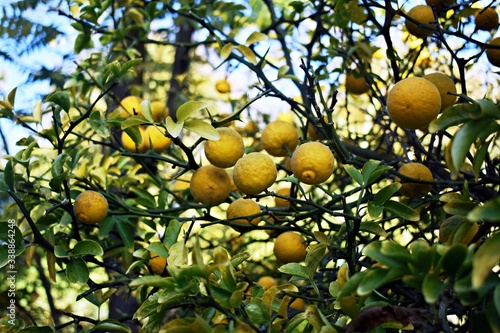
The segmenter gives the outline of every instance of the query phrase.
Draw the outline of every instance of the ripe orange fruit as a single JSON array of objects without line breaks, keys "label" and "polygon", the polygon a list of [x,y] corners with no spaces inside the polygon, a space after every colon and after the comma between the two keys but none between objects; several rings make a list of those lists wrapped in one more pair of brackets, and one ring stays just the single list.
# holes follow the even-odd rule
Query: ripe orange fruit
[{"label": "ripe orange fruit", "polygon": [[299,262],[304,260],[306,256],[307,245],[303,237],[299,234],[295,232],[289,231],[281,234],[276,238],[274,246],[273,251],[277,259],[280,263],[285,264],[293,262]]},{"label": "ripe orange fruit", "polygon": [[441,109],[441,96],[439,90],[433,83],[426,79],[418,77],[411,77],[402,80],[395,84],[389,92],[387,98],[386,105],[388,113],[394,122],[399,126],[408,129],[420,129],[429,125],[429,123],[437,117]]},{"label": "ripe orange fruit", "polygon": [[[432,188],[432,184],[412,182],[411,180],[404,180],[399,177],[395,177],[395,182],[401,182],[402,185],[399,191],[402,195],[417,198],[421,197],[428,193]],[[430,170],[424,165],[420,163],[415,162],[411,162],[403,165],[398,171],[401,174],[407,177],[420,180],[429,181],[433,181],[433,176]]]},{"label": "ripe orange fruit", "polygon": [[220,135],[220,140],[206,140],[204,146],[205,155],[210,163],[215,166],[222,168],[226,168],[234,166],[239,159],[244,155],[244,143],[240,134],[234,129],[227,127],[216,128]]},{"label": "ripe orange fruit", "polygon": [[406,18],[405,25],[409,33],[417,37],[421,38],[425,38],[433,33],[433,23],[435,19],[432,7],[425,5],[417,5],[411,9],[407,14],[408,16],[420,24],[417,24]]},{"label": "ripe orange fruit", "polygon": [[108,204],[107,200],[101,193],[91,190],[86,190],[78,195],[75,200],[73,209],[75,216],[79,222],[89,225],[93,225],[98,223],[102,221],[106,216],[108,212]]},{"label": "ripe orange fruit", "polygon": [[134,115],[142,115],[142,113],[140,109],[140,104],[142,101],[142,99],[136,96],[127,96],[121,100],[120,105],[121,113],[119,114],[123,117],[128,117]]},{"label": "ripe orange fruit", "polygon": [[263,147],[270,155],[277,156],[286,156],[288,152],[292,152],[298,144],[298,135],[296,130],[293,124],[289,122],[281,120],[277,120],[270,123],[266,126],[262,132],[261,138],[261,142]]},{"label": "ripe orange fruit", "polygon": [[138,128],[140,132],[142,140],[141,144],[140,145],[136,145],[136,144],[128,134],[124,131],[122,132],[121,136],[121,140],[124,147],[127,151],[135,153],[145,153],[149,148],[149,141],[147,138],[145,131],[143,127],[139,126]]},{"label": "ripe orange fruit", "polygon": [[[280,197],[276,197],[276,195],[274,198],[276,207],[286,207],[290,206],[290,201],[286,199]],[[282,196],[290,196],[290,188],[288,187],[286,188],[281,188],[276,191],[276,193]]]},{"label": "ripe orange fruit", "polygon": [[296,298],[294,301],[289,304],[289,307],[294,309],[303,311],[306,309],[306,305],[305,301],[301,298]]},{"label": "ripe orange fruit", "polygon": [[[257,203],[254,200],[250,199],[239,198],[231,203],[228,207],[226,213],[226,217],[230,222],[242,225],[256,225],[260,222],[261,218],[260,216],[254,217],[249,221],[247,217],[255,215],[261,213],[261,209]],[[234,228],[238,231],[238,228]]]},{"label": "ripe orange fruit", "polygon": [[[500,67],[500,48],[486,48],[486,52],[487,58],[490,63],[495,66]],[[496,46],[500,46],[500,36],[489,41],[488,44],[494,45]]]},{"label": "ripe orange fruit", "polygon": [[228,79],[221,79],[215,82],[215,88],[219,93],[224,94],[230,92],[231,88],[230,83],[226,80]]},{"label": "ripe orange fruit", "polygon": [[262,286],[266,289],[268,289],[272,287],[273,286],[277,286],[277,280],[270,276],[262,276],[258,279],[257,284]]},{"label": "ripe orange fruit", "polygon": [[196,170],[192,176],[190,184],[190,190],[195,200],[207,206],[214,206],[224,202],[229,195],[231,190],[231,182],[228,174],[224,169],[216,167],[212,165],[205,165]]},{"label": "ripe orange fruit", "polygon": [[277,177],[277,169],[272,159],[264,153],[256,152],[252,152],[239,159],[233,169],[233,179],[236,186],[243,193],[251,195],[256,195],[270,187],[273,184]]},{"label": "ripe orange fruit", "polygon": [[454,104],[457,98],[457,95],[448,94],[451,93],[456,94],[457,90],[454,81],[450,77],[442,73],[437,72],[435,73],[428,74],[422,77],[430,81],[438,88],[441,98],[441,111]]},{"label": "ripe orange fruit", "polygon": [[151,258],[150,256],[149,265],[153,273],[157,275],[162,275],[166,268],[167,264],[167,259],[158,255],[153,252],[150,252]]},{"label": "ripe orange fruit", "polygon": [[491,31],[497,28],[499,23],[499,18],[498,14],[494,8],[490,7],[484,9],[479,9],[475,12],[474,16],[476,28],[479,30]]},{"label": "ripe orange fruit", "polygon": [[353,73],[349,73],[346,77],[346,83],[345,81],[347,91],[352,94],[359,95],[363,94],[369,91],[370,89],[369,85],[367,83],[365,76],[357,72],[351,72]]},{"label": "ripe orange fruit", "polygon": [[330,149],[325,145],[316,141],[301,144],[294,152],[291,159],[291,168],[294,175],[298,180],[306,184],[313,185],[319,184],[327,180],[333,174],[334,160],[334,156]]}]

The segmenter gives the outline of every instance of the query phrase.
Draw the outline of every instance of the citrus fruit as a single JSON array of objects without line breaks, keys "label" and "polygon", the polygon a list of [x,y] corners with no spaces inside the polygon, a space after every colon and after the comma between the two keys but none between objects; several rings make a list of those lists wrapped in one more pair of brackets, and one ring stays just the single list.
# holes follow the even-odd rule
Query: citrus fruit
[{"label": "citrus fruit", "polygon": [[[261,219],[260,216],[255,217],[250,220],[247,217],[261,213],[261,209],[257,203],[254,200],[250,199],[239,198],[231,203],[228,207],[226,212],[226,216],[228,220],[232,223],[243,225],[255,225],[260,222]],[[235,229],[239,231],[237,227]]]},{"label": "citrus fruit", "polygon": [[252,152],[239,159],[235,165],[233,171],[233,179],[236,186],[240,191],[246,194],[253,195],[257,194],[265,190],[273,184],[277,177],[277,170],[275,165],[271,158],[265,154],[260,152]]},{"label": "citrus fruit", "polygon": [[142,115],[142,113],[140,109],[140,104],[142,101],[139,97],[135,96],[127,96],[121,100],[120,105],[121,113],[119,114],[123,117],[128,117],[132,115]]},{"label": "citrus fruit", "polygon": [[441,111],[454,104],[457,98],[457,95],[448,94],[449,92],[456,94],[457,90],[454,82],[448,75],[441,73],[438,72],[434,73],[428,74],[422,77],[430,81],[438,88],[441,98]]},{"label": "citrus fruit", "polygon": [[307,245],[303,237],[299,234],[291,231],[287,231],[279,235],[276,239],[274,245],[273,251],[277,259],[280,263],[285,264],[293,262],[299,262],[304,260],[306,256]]},{"label": "citrus fruit", "polygon": [[230,92],[231,88],[230,83],[226,80],[228,79],[221,79],[215,82],[215,88],[219,93],[224,94]]},{"label": "citrus fruit", "polygon": [[155,122],[160,122],[164,120],[168,114],[168,111],[164,103],[160,101],[153,101],[151,104],[151,110],[153,118]]},{"label": "citrus fruit", "polygon": [[296,298],[294,301],[289,304],[289,307],[294,309],[303,311],[306,309],[306,305],[305,301],[301,298]]},{"label": "citrus fruit", "polygon": [[[495,49],[493,48],[487,48],[486,51],[487,58],[490,63],[495,66],[500,67],[500,48]],[[500,46],[500,36],[489,41],[488,44],[499,46]]]},{"label": "citrus fruit", "polygon": [[334,156],[330,149],[325,145],[319,142],[314,141],[312,142],[308,142],[301,145],[295,150],[291,158],[291,168],[294,175],[298,180],[306,184],[313,185],[319,184],[327,180],[333,174],[334,160]]},{"label": "citrus fruit", "polygon": [[128,134],[124,131],[122,132],[121,139],[123,145],[126,150],[130,152],[144,153],[145,152],[149,149],[149,142],[147,139],[144,128],[139,126],[138,128],[140,132],[142,140],[141,144],[140,145],[136,145],[136,144]]},{"label": "citrus fruit", "polygon": [[[290,201],[286,199],[279,197],[275,196],[274,198],[276,207],[286,207],[290,206]],[[290,196],[290,188],[288,187],[286,188],[281,188],[276,191],[276,193],[282,196]]]},{"label": "citrus fruit", "polygon": [[77,220],[84,224],[91,225],[96,224],[100,222],[106,217],[108,210],[108,204],[107,200],[103,195],[98,192],[91,190],[86,190],[78,195],[74,203],[74,213]]},{"label": "citrus fruit", "polygon": [[479,9],[475,12],[474,16],[476,28],[479,30],[491,31],[497,28],[499,23],[499,17],[495,9],[491,7],[484,9]]},{"label": "citrus fruit", "polygon": [[158,255],[153,252],[150,252],[149,268],[150,267],[152,272],[157,275],[162,275],[167,265],[167,259]]},{"label": "citrus fruit", "polygon": [[219,140],[206,140],[204,147],[205,155],[210,163],[221,168],[226,168],[234,166],[239,159],[244,155],[244,143],[240,134],[234,129],[227,127],[216,128],[220,135]]},{"label": "citrus fruit", "polygon": [[160,128],[153,126],[148,126],[145,131],[145,140],[143,137],[143,141],[145,141],[148,150],[151,146],[155,152],[160,153],[164,151],[170,147],[171,143],[171,139],[168,137],[166,137]]},{"label": "citrus fruit", "polygon": [[439,90],[433,83],[426,79],[418,77],[411,77],[402,80],[395,84],[389,92],[387,98],[386,105],[388,113],[394,122],[399,126],[408,129],[419,129],[428,126],[430,122],[437,117],[441,109],[441,96]]},{"label": "citrus fruit", "polygon": [[406,18],[405,25],[409,33],[417,37],[421,38],[425,38],[433,33],[433,23],[435,19],[433,11],[431,6],[426,5],[417,5],[411,9],[407,14],[407,16],[414,20],[418,22],[418,25],[409,19]]},{"label": "citrus fruit", "polygon": [[223,202],[229,196],[231,189],[231,182],[228,174],[224,169],[216,167],[212,165],[205,165],[196,170],[192,176],[190,184],[190,190],[195,200],[207,206],[214,206]]},{"label": "citrus fruit", "polygon": [[266,289],[268,289],[272,287],[273,286],[277,286],[277,280],[270,276],[262,276],[258,279],[257,284],[262,286]]},{"label": "citrus fruit", "polygon": [[189,179],[179,178],[180,179],[176,179],[173,184],[173,190],[174,192],[178,192],[183,191],[190,188],[190,181]]},{"label": "citrus fruit", "polygon": [[286,156],[288,152],[292,152],[298,144],[298,135],[296,130],[293,124],[289,122],[281,120],[277,120],[270,123],[266,126],[262,132],[261,136],[261,140],[263,147],[270,155],[275,156]]},{"label": "citrus fruit", "polygon": [[453,4],[457,1],[453,0],[426,0],[426,4],[429,6],[434,6],[438,9],[440,9],[446,6],[448,6]]},{"label": "citrus fruit", "polygon": [[358,73],[350,72],[346,77],[346,88],[348,92],[352,94],[359,95],[363,94],[369,91],[371,89],[370,88],[365,77]]},{"label": "citrus fruit", "polygon": [[[411,162],[406,164],[399,168],[398,172],[403,175],[409,178],[418,179],[416,180],[433,181],[433,176],[430,170],[424,165],[420,163],[415,162]],[[402,184],[401,189],[400,187],[399,192],[403,195],[416,198],[421,197],[428,193],[432,188],[432,184],[424,183],[413,182],[410,180],[404,180],[399,177],[395,177],[395,182],[401,182]]]}]

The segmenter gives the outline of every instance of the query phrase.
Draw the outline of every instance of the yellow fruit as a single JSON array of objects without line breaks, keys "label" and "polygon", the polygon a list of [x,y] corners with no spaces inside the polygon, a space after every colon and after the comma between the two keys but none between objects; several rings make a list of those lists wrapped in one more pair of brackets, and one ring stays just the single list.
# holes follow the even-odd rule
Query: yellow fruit
[{"label": "yellow fruit", "polygon": [[152,146],[153,150],[158,153],[162,152],[169,148],[171,144],[171,139],[168,137],[166,137],[160,128],[153,126],[148,126],[145,131],[145,141],[148,150]]},{"label": "yellow fruit", "polygon": [[[290,206],[290,201],[286,199],[278,197],[274,197],[276,207],[286,207]],[[276,193],[282,196],[290,196],[290,188],[282,188],[278,190],[277,189]]]},{"label": "yellow fruit", "polygon": [[427,79],[416,77],[411,77],[402,80],[395,84],[389,92],[387,97],[386,106],[389,114],[393,121],[399,126],[408,129],[420,129],[429,125],[429,123],[437,117],[441,109],[441,96],[437,87]]},{"label": "yellow fruit", "polygon": [[140,104],[142,101],[139,97],[135,96],[128,96],[121,100],[120,105],[121,109],[121,113],[120,113],[122,117],[128,117],[132,115],[142,115],[142,113],[140,109]]},{"label": "yellow fruit", "polygon": [[255,135],[259,130],[258,123],[254,121],[250,121],[244,126],[243,131],[244,132],[246,136],[251,137],[255,136]]},{"label": "yellow fruit", "polygon": [[234,129],[226,127],[216,128],[220,135],[220,140],[207,140],[204,145],[205,155],[210,163],[221,168],[226,168],[234,166],[239,159],[244,155],[244,143],[240,134]]},{"label": "yellow fruit", "polygon": [[90,190],[86,190],[78,195],[76,199],[74,205],[74,212],[75,216],[79,222],[89,225],[93,225],[98,223],[102,221],[106,216],[108,211],[108,203],[106,198],[101,194],[95,191]]},{"label": "yellow fruit", "polygon": [[[401,182],[402,185],[399,191],[402,195],[417,198],[421,197],[428,193],[432,188],[432,184],[413,182],[410,180],[404,180],[399,177],[395,177],[395,182]],[[429,181],[433,181],[433,176],[430,170],[424,165],[420,163],[415,162],[411,162],[403,165],[398,171],[401,174],[407,177],[420,180]]]},{"label": "yellow fruit", "polygon": [[155,101],[151,103],[151,109],[153,118],[155,122],[160,122],[164,120],[167,116],[168,115],[168,111],[164,103],[160,101]]},{"label": "yellow fruit", "polygon": [[454,81],[448,76],[442,73],[436,72],[438,73],[430,73],[422,77],[430,81],[438,88],[441,98],[441,111],[454,104],[457,98],[457,95],[448,94],[448,92],[456,94],[457,90]]},{"label": "yellow fruit", "polygon": [[[500,48],[495,48],[497,49],[491,48],[487,48],[486,51],[487,58],[490,63],[495,66],[500,67]],[[500,36],[489,41],[488,44],[499,46],[500,46]]]},{"label": "yellow fruit", "polygon": [[176,179],[173,185],[173,191],[175,192],[179,192],[190,188],[190,180],[184,179]]},{"label": "yellow fruit", "polygon": [[216,82],[215,87],[218,92],[222,94],[224,94],[230,92],[231,88],[230,83],[226,80],[228,79],[221,79],[217,81]]},{"label": "yellow fruit", "polygon": [[362,74],[356,73],[349,73],[346,77],[346,88],[348,92],[352,94],[359,95],[363,94],[369,91],[370,89],[369,85],[367,83],[366,79]]},{"label": "yellow fruit", "polygon": [[271,158],[264,153],[256,152],[252,152],[239,159],[233,170],[233,179],[236,186],[240,191],[246,194],[253,195],[258,194],[265,190],[273,184],[277,177],[277,170],[275,165]]},{"label": "yellow fruit", "polygon": [[453,4],[457,1],[453,0],[426,0],[426,4],[429,6],[434,6],[438,9],[440,9],[446,6],[448,6]]},{"label": "yellow fruit", "polygon": [[432,7],[425,5],[417,5],[411,9],[407,14],[408,16],[420,24],[413,23],[410,19],[406,19],[405,25],[409,33],[417,37],[421,38],[425,38],[433,33],[434,23],[435,19]]},{"label": "yellow fruit", "polygon": [[334,160],[334,156],[330,149],[325,145],[319,142],[314,141],[305,143],[299,146],[294,152],[291,159],[291,168],[294,175],[298,180],[306,184],[313,185],[319,184],[327,180],[333,174]]},{"label": "yellow fruit", "polygon": [[[258,216],[253,218],[249,221],[247,217],[255,215],[261,213],[261,209],[257,203],[254,200],[250,199],[239,198],[231,203],[228,207],[226,212],[226,216],[228,220],[232,223],[245,226],[252,225],[257,225],[260,221],[262,217]],[[238,232],[239,228],[233,226]]]},{"label": "yellow fruit", "polygon": [[277,286],[278,283],[277,282],[273,277],[269,276],[263,276],[258,279],[257,284],[262,286],[266,289],[268,289],[272,287],[273,286]]},{"label": "yellow fruit", "polygon": [[264,149],[271,155],[276,156],[286,156],[288,152],[293,152],[298,143],[298,135],[296,130],[292,123],[285,121],[281,120],[277,120],[270,123],[266,126],[262,132],[261,139],[262,144]]},{"label": "yellow fruit", "polygon": [[476,28],[479,30],[491,31],[497,28],[499,23],[499,17],[497,13],[494,8],[490,7],[484,9],[480,9],[476,11],[474,15]]},{"label": "yellow fruit", "polygon": [[301,298],[297,298],[292,302],[290,303],[289,307],[294,309],[303,311],[306,309],[306,305],[305,301]]},{"label": "yellow fruit", "polygon": [[125,149],[130,152],[138,153],[142,153],[146,152],[149,148],[149,142],[146,138],[145,130],[141,127],[138,127],[139,130],[141,135],[142,141],[140,145],[138,147],[136,144],[128,134],[124,131],[122,133],[121,137],[122,143]]},{"label": "yellow fruit", "polygon": [[295,232],[289,231],[281,234],[276,238],[274,246],[273,251],[277,259],[280,263],[285,264],[293,262],[299,262],[304,260],[306,256],[307,245],[303,237],[299,234]]},{"label": "yellow fruit", "polygon": [[150,252],[151,258],[150,256],[149,265],[150,267],[152,272],[157,275],[162,275],[166,268],[167,264],[167,259],[158,255],[153,252]]},{"label": "yellow fruit", "polygon": [[209,165],[201,167],[195,171],[191,179],[190,186],[190,190],[195,200],[207,206],[214,206],[224,202],[229,195],[231,190],[231,182],[228,174],[224,169]]}]

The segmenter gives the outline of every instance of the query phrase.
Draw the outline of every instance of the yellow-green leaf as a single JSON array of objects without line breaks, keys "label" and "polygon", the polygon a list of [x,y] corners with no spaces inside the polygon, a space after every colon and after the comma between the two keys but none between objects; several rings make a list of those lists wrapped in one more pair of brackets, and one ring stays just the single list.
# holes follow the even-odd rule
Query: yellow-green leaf
[{"label": "yellow-green leaf", "polygon": [[257,62],[257,60],[254,52],[248,47],[244,45],[238,45],[236,48],[237,50],[241,52],[246,59],[248,59],[251,63],[256,64]]},{"label": "yellow-green leaf", "polygon": [[497,232],[483,243],[474,255],[473,260],[472,267],[472,284],[473,288],[480,288],[483,284],[492,271],[493,267],[497,265],[500,260],[500,232]]},{"label": "yellow-green leaf", "polygon": [[267,39],[267,36],[261,32],[255,31],[256,32],[252,32],[245,42],[246,45],[250,45]]},{"label": "yellow-green leaf", "polygon": [[186,129],[195,133],[206,139],[211,140],[217,140],[221,137],[220,136],[219,132],[210,124],[205,121],[196,119],[192,120],[189,120],[191,121],[185,123],[184,126]]}]

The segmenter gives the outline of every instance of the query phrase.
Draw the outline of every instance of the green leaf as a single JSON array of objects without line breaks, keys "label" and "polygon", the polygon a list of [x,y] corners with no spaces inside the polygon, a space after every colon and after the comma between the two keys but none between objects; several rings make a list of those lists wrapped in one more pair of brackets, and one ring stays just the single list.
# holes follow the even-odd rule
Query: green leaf
[{"label": "green leaf", "polygon": [[374,201],[369,201],[367,205],[368,212],[370,216],[374,219],[378,218],[381,214],[383,211],[383,206],[376,205],[372,202]]},{"label": "green leaf", "polygon": [[120,220],[115,223],[115,225],[117,228],[119,234],[124,244],[128,249],[132,249],[134,245],[134,240],[133,235],[127,222],[122,220]]},{"label": "green leaf", "polygon": [[447,129],[449,127],[458,125],[470,119],[470,113],[475,111],[479,112],[480,109],[478,104],[462,104],[464,103],[454,105],[444,110],[440,117],[436,119],[431,122],[428,129],[430,133],[434,133],[438,131]]},{"label": "green leaf", "polygon": [[239,45],[235,47],[237,48],[236,49],[242,53],[245,58],[249,60],[252,64],[256,64],[257,62],[257,60],[254,52],[248,47],[244,45]]},{"label": "green leaf", "polygon": [[460,170],[463,164],[473,142],[481,135],[488,135],[500,129],[500,125],[490,119],[487,118],[478,120],[471,121],[463,125],[456,133],[452,141],[451,154],[453,165],[456,170]]},{"label": "green leaf", "polygon": [[75,245],[73,249],[73,256],[82,256],[86,255],[97,256],[101,256],[105,253],[104,252],[100,244],[92,240],[82,240]]},{"label": "green leaf", "polygon": [[383,188],[377,192],[374,196],[374,198],[373,203],[378,206],[383,204],[389,199],[399,190],[402,185],[400,182],[396,182],[389,185]]},{"label": "green leaf", "polygon": [[51,102],[59,106],[64,110],[67,112],[69,111],[70,107],[71,106],[69,97],[65,92],[59,91],[60,92],[55,92],[46,97],[45,101],[47,102]]},{"label": "green leaf", "polygon": [[177,123],[169,116],[167,116],[165,123],[166,123],[166,127],[167,131],[172,137],[177,138],[181,132],[183,128],[184,124],[184,122],[181,122]]},{"label": "green leaf", "polygon": [[302,265],[298,263],[289,263],[284,265],[280,266],[278,270],[282,273],[300,277],[307,279],[311,279],[311,271],[309,268]]},{"label": "green leaf", "polygon": [[216,140],[220,139],[220,135],[218,131],[210,124],[205,121],[196,119],[194,119],[189,121],[184,124],[184,128],[197,134],[206,139],[211,140]]},{"label": "green leaf", "polygon": [[[496,104],[492,101],[487,99],[482,99],[476,101],[478,105],[479,104],[481,112],[477,117],[478,118],[482,118],[486,117],[490,118],[492,117],[496,119],[500,119],[500,110]],[[471,118],[475,119],[477,118],[474,118],[471,114]]]},{"label": "green leaf", "polygon": [[500,222],[500,196],[497,197],[488,201],[482,206],[478,206],[473,209],[467,214],[467,218],[471,221],[475,221],[478,222],[482,221],[493,222]]},{"label": "green leaf", "polygon": [[74,52],[77,54],[81,52],[84,49],[93,47],[93,43],[91,38],[90,36],[90,32],[83,32],[78,35],[75,41],[74,48]]},{"label": "green leaf", "polygon": [[6,182],[0,179],[0,191],[5,192],[6,192],[10,189]]},{"label": "green leaf", "polygon": [[63,246],[59,245],[55,245],[54,248],[54,255],[58,258],[66,258],[70,256],[69,254]]},{"label": "green leaf", "polygon": [[89,119],[89,123],[92,128],[100,135],[105,138],[108,138],[110,135],[110,131],[105,122],[102,120],[100,111],[93,111],[90,116]]},{"label": "green leaf", "polygon": [[14,190],[14,173],[11,159],[9,159],[5,166],[4,171],[4,181],[10,190]]},{"label": "green leaf", "polygon": [[151,103],[149,99],[145,99],[147,100],[143,100],[140,104],[140,109],[143,116],[150,122],[154,122],[153,116],[152,113],[152,108]]},{"label": "green leaf", "polygon": [[473,163],[473,167],[474,175],[476,179],[478,178],[481,171],[482,166],[485,160],[487,155],[488,155],[489,147],[493,139],[491,140],[483,143],[479,149],[477,149],[476,153],[474,156]]},{"label": "green leaf", "polygon": [[71,258],[66,267],[66,274],[67,278],[70,283],[80,284],[84,284],[88,281],[89,277],[89,270],[84,260],[80,258]]},{"label": "green leaf", "polygon": [[392,200],[388,200],[383,206],[385,211],[386,211],[410,221],[415,221],[415,222],[420,220],[420,215],[418,212],[411,208],[399,202]]},{"label": "green leaf", "polygon": [[477,207],[477,203],[473,202],[469,200],[465,200],[461,198],[457,199],[453,199],[449,202],[444,205],[443,208],[444,212],[451,215],[457,215],[464,216],[468,215],[468,213],[476,207]]},{"label": "green leaf", "polygon": [[207,104],[203,102],[195,101],[188,101],[183,104],[177,109],[176,114],[177,120],[179,123],[183,122],[187,119],[192,115],[206,108],[207,108]]},{"label": "green leaf", "polygon": [[125,129],[125,131],[127,134],[132,140],[136,145],[136,147],[137,147],[141,146],[142,142],[142,134],[138,127],[129,127]]},{"label": "green leaf", "polygon": [[143,60],[142,58],[135,58],[137,59],[133,59],[126,62],[122,65],[120,73],[120,76],[122,76],[127,73],[130,69]]},{"label": "green leaf", "polygon": [[354,166],[347,164],[343,165],[343,166],[345,170],[351,177],[356,183],[362,186],[364,185],[363,181],[363,177],[359,170],[354,167]]},{"label": "green leaf", "polygon": [[54,159],[54,163],[52,164],[51,173],[53,177],[56,177],[64,174],[64,166],[67,161],[71,161],[71,157],[69,154],[65,153],[61,153]]},{"label": "green leaf", "polygon": [[116,320],[112,319],[107,319],[100,322],[92,328],[89,332],[99,331],[100,332],[109,332],[109,331],[121,333],[128,333],[132,332],[130,328],[126,325]]},{"label": "green leaf", "polygon": [[41,107],[42,101],[38,101],[35,105],[33,112],[33,119],[36,121],[34,122],[40,123],[42,119],[42,109]]},{"label": "green leaf", "polygon": [[465,260],[467,256],[467,247],[462,244],[455,244],[448,250],[440,260],[442,263],[441,265],[445,271],[447,271],[450,275],[454,276],[459,270],[461,266]]},{"label": "green leaf", "polygon": [[376,170],[380,163],[380,161],[370,160],[364,164],[362,168],[361,173],[363,177],[363,184],[367,184],[370,182],[368,182],[372,173]]},{"label": "green leaf", "polygon": [[54,331],[51,327],[47,326],[33,326],[29,327],[16,331],[18,333],[53,333]]},{"label": "green leaf", "polygon": [[168,251],[164,244],[160,242],[153,242],[147,247],[145,248],[149,251],[152,252],[157,255],[162,257],[167,258],[168,256]]},{"label": "green leaf", "polygon": [[138,126],[144,124],[148,124],[149,122],[145,117],[138,115],[134,115],[129,117],[121,123],[121,129],[124,130],[130,128],[128,127],[133,127]]},{"label": "green leaf", "polygon": [[489,238],[482,244],[474,255],[472,265],[472,284],[473,288],[480,288],[490,274],[493,268],[497,265],[500,260],[500,232],[498,232]]},{"label": "green leaf", "polygon": [[179,222],[180,221],[174,219],[174,220],[169,221],[167,228],[165,232],[165,237],[164,241],[166,245],[170,248],[171,247],[176,243],[182,228],[183,224]]},{"label": "green leaf", "polygon": [[267,39],[268,38],[267,35],[257,31],[253,31],[247,39],[246,38],[245,44],[248,45],[254,44]]},{"label": "green leaf", "polygon": [[234,47],[233,44],[229,43],[225,45],[224,45],[221,50],[220,56],[222,59],[223,60],[227,59],[230,55]]},{"label": "green leaf", "polygon": [[129,283],[129,287],[149,286],[162,288],[164,289],[171,290],[175,289],[175,283],[171,277],[167,278],[161,276],[155,275],[148,275],[146,276],[140,277],[133,280]]},{"label": "green leaf", "polygon": [[408,265],[411,261],[411,257],[407,249],[391,241],[375,241],[369,244],[363,249],[363,253],[367,256],[376,261],[380,262],[382,264],[392,268],[401,268],[407,270]]},{"label": "green leaf", "polygon": [[10,91],[7,98],[8,101],[13,107],[15,103],[16,91],[17,93],[17,87],[16,87]]},{"label": "green leaf", "polygon": [[286,65],[282,65],[278,70],[278,79],[284,78],[289,73],[290,67]]},{"label": "green leaf", "polygon": [[434,304],[439,298],[439,297],[443,291],[445,286],[444,282],[439,279],[439,274],[427,274],[424,279],[422,287],[422,291],[425,299],[428,304]]},{"label": "green leaf", "polygon": [[393,268],[391,269],[372,269],[368,270],[366,274],[357,287],[356,291],[357,295],[362,296],[366,296],[370,294],[375,290],[380,287],[392,281],[402,277],[403,274],[401,270],[397,268]]},{"label": "green leaf", "polygon": [[360,231],[362,231],[377,235],[382,237],[386,237],[387,235],[386,231],[382,228],[378,222],[374,222],[368,221],[366,222],[362,222],[360,225]]}]

